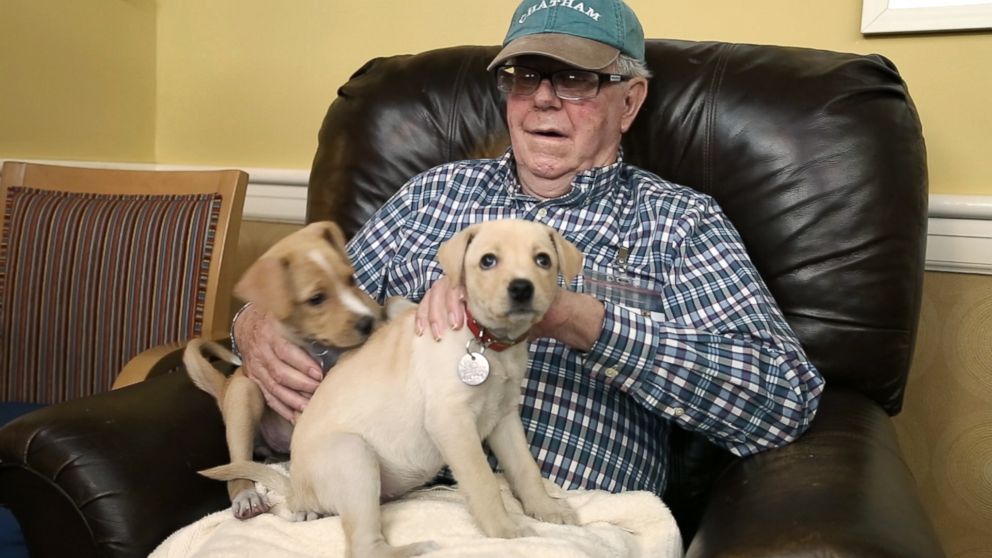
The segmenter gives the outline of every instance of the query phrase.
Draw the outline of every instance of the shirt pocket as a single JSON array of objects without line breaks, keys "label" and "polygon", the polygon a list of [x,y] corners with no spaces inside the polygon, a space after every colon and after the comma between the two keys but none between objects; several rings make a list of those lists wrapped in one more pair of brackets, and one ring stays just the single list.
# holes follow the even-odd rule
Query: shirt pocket
[{"label": "shirt pocket", "polygon": [[661,316],[663,312],[663,296],[661,291],[662,283],[653,274],[655,266],[643,258],[631,259],[628,249],[616,247],[607,247],[596,252],[596,257],[587,259],[577,290],[591,295],[602,301],[616,304],[641,313],[647,312]]}]

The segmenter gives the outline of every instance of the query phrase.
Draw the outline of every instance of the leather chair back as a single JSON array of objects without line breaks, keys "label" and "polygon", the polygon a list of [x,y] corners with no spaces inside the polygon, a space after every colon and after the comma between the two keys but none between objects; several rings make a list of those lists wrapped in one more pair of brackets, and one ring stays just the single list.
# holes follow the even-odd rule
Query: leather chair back
[{"label": "leather chair back", "polygon": [[[899,411],[914,344],[922,283],[927,215],[927,176],[925,148],[918,116],[905,84],[893,64],[884,58],[798,48],[668,40],[648,40],[646,61],[654,74],[645,105],[623,143],[625,160],[715,197],[742,236],[752,258],[814,362],[832,385],[843,385],[869,395],[893,415]],[[376,59],[361,67],[339,91],[324,120],[310,180],[307,220],[335,218],[350,236],[407,179],[435,165],[464,158],[500,154],[508,144],[502,99],[485,67],[497,51],[497,47],[455,47],[418,54]]]},{"label": "leather chair back", "polygon": [[[670,40],[649,40],[645,58],[654,75],[644,107],[622,142],[626,161],[715,197],[738,229],[751,256],[815,365],[827,378],[828,390],[841,386],[865,394],[892,415],[899,412],[914,345],[922,285],[927,215],[926,155],[919,117],[897,69],[885,58],[798,48]],[[433,166],[458,159],[500,155],[508,143],[503,102],[486,67],[499,48],[466,46],[372,60],[359,69],[341,89],[325,116],[311,173],[307,220],[335,219],[350,236],[407,179]],[[676,436],[668,501],[679,517],[680,501],[697,500],[726,458],[694,437]]]}]

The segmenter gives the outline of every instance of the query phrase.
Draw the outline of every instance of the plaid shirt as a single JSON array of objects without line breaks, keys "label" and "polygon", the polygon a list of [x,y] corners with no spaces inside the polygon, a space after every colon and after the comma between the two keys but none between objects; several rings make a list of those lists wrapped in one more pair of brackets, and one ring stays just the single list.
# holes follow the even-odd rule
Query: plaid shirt
[{"label": "plaid shirt", "polygon": [[576,351],[550,338],[532,342],[530,368],[523,388],[521,416],[542,473],[562,486],[619,490],[642,489],[662,494],[666,484],[669,422],[700,432],[738,456],[789,443],[807,428],[816,410],[824,380],[813,367],[749,259],[738,234],[712,198],[621,162],[577,174],[567,195],[542,201],[520,191],[511,150],[500,159],[465,161],[442,165],[413,178],[379,210],[348,245],[359,284],[380,301],[397,294],[418,301],[443,273],[435,259],[439,244],[472,223],[505,217],[542,222],[558,230],[585,254],[584,273],[571,288],[586,289],[591,276],[619,276],[655,295],[654,309],[606,299],[602,334],[588,352]]}]

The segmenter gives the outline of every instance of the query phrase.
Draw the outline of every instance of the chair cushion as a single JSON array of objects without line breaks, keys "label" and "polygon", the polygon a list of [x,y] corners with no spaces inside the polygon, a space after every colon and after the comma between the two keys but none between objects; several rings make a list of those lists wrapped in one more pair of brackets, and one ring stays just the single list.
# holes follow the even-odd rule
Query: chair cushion
[{"label": "chair cushion", "polygon": [[17,520],[14,516],[11,511],[4,507],[0,507],[0,556],[7,558],[27,558],[29,557],[21,531]]},{"label": "chair cushion", "polygon": [[[11,511],[5,507],[0,507],[0,556],[7,558],[28,558],[29,556],[18,521]],[[7,402],[0,402],[0,426],[4,425],[14,419],[31,411],[42,407],[44,405],[33,403]]]},{"label": "chair cushion", "polygon": [[6,401],[0,401],[0,426],[4,425],[18,417],[36,409],[43,407],[43,404]]},{"label": "chair cushion", "polygon": [[8,191],[0,240],[0,400],[52,403],[109,389],[117,373],[131,357],[152,346],[186,339],[200,334],[208,271],[221,201],[220,195],[112,195],[64,192],[12,186]]}]

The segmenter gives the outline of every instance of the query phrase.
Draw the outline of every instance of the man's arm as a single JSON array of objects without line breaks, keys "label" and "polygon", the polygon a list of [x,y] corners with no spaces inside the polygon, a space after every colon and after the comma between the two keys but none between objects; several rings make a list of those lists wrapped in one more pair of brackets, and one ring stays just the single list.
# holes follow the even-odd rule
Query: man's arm
[{"label": "man's arm", "polygon": [[663,282],[663,313],[647,314],[605,301],[601,334],[584,357],[591,374],[687,429],[698,431],[740,456],[788,443],[805,431],[814,416],[824,381],[808,359],[748,257],[737,233],[716,206],[700,206],[687,213],[679,227],[683,232],[673,247],[672,267]]}]

